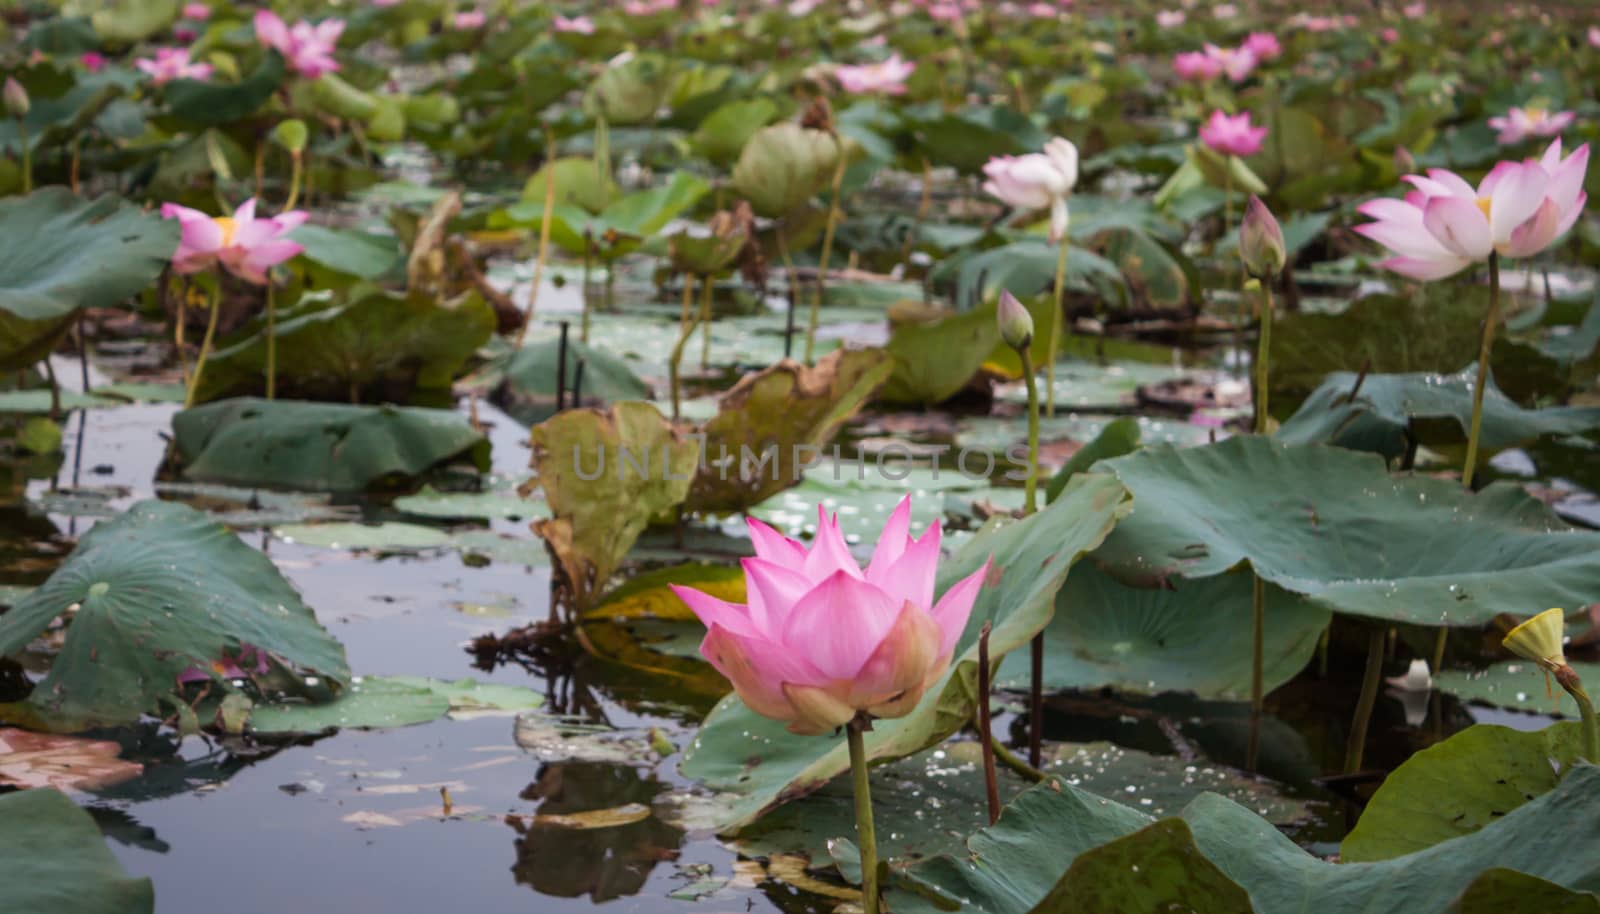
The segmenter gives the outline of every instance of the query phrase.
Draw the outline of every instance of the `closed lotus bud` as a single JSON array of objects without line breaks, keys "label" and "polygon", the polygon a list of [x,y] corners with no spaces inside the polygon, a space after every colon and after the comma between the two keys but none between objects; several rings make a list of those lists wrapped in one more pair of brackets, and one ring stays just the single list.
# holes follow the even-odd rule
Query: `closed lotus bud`
[{"label": "closed lotus bud", "polygon": [[27,93],[23,86],[14,78],[7,78],[4,84],[3,93],[4,104],[7,112],[12,118],[21,119],[28,114],[30,107],[30,101]]},{"label": "closed lotus bud", "polygon": [[1567,665],[1564,653],[1564,615],[1561,609],[1553,608],[1530,618],[1511,630],[1503,639],[1503,646],[1517,655],[1536,664],[1550,674]]},{"label": "closed lotus bud", "polygon": [[1404,146],[1397,146],[1394,152],[1393,158],[1396,171],[1402,174],[1414,173],[1418,167],[1413,155]]},{"label": "closed lotus bud", "polygon": [[1034,329],[1031,315],[1018,299],[1006,289],[1001,294],[997,314],[997,319],[1001,337],[1006,344],[1019,352],[1026,349],[1031,345]]},{"label": "closed lotus bud", "polygon": [[1252,195],[1241,224],[1239,243],[1241,255],[1248,273],[1256,278],[1267,278],[1281,272],[1286,262],[1286,246],[1280,225],[1265,204],[1256,196]]},{"label": "closed lotus bud", "polygon": [[774,218],[787,214],[819,193],[829,182],[841,151],[839,143],[830,134],[791,123],[781,123],[763,128],[755,133],[746,144],[732,173],[732,184],[739,194],[749,201],[758,215]]}]

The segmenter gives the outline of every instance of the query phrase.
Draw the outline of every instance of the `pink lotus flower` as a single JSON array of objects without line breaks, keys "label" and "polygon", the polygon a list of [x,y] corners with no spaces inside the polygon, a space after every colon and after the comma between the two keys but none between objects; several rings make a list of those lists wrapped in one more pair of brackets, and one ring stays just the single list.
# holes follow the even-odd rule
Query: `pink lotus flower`
[{"label": "pink lotus flower", "polygon": [[989,568],[988,563],[933,601],[942,532],[937,521],[918,540],[909,536],[910,500],[908,496],[889,517],[865,572],[850,553],[835,517],[830,519],[819,506],[819,530],[809,550],[757,520],[747,521],[757,556],[743,560],[749,603],[735,605],[686,587],[672,588],[709,629],[700,651],[731,683],[742,701],[757,714],[789,723],[789,731],[816,736],[847,724],[861,712],[884,719],[907,715],[947,669]]},{"label": "pink lotus flower", "polygon": [[[270,669],[266,652],[247,644],[243,644],[236,659],[224,654],[204,667],[197,665],[188,668],[175,678],[179,684],[211,681],[216,678],[239,680],[268,673]],[[248,665],[248,669],[241,665]]]},{"label": "pink lotus flower", "polygon": [[452,25],[455,30],[464,31],[470,31],[481,29],[487,22],[487,16],[483,11],[477,10],[457,12],[452,19]]},{"label": "pink lotus flower", "polygon": [[594,22],[586,16],[579,16],[568,18],[556,13],[552,21],[552,27],[555,32],[581,34],[588,35],[594,33],[596,28]]},{"label": "pink lotus flower", "polygon": [[1282,52],[1281,44],[1276,36],[1268,32],[1254,32],[1249,34],[1241,46],[1243,50],[1247,51],[1260,61],[1273,60],[1281,56]]},{"label": "pink lotus flower", "polygon": [[1246,112],[1230,117],[1219,109],[1214,111],[1205,125],[1200,128],[1199,136],[1207,146],[1222,154],[1246,157],[1253,155],[1261,149],[1268,128],[1252,126],[1250,114]]},{"label": "pink lotus flower", "polygon": [[161,48],[156,50],[154,59],[144,58],[135,61],[135,67],[149,76],[154,85],[161,86],[175,79],[205,80],[214,72],[211,64],[191,62],[188,49],[178,48]]},{"label": "pink lotus flower", "polygon": [[1174,57],[1173,66],[1175,73],[1182,79],[1193,82],[1208,82],[1220,76],[1224,68],[1220,61],[1201,51],[1181,52]]},{"label": "pink lotus flower", "polygon": [[1046,143],[1042,153],[1032,153],[1020,156],[1002,156],[990,158],[983,169],[987,179],[983,186],[984,190],[1008,206],[1027,211],[1050,210],[1050,239],[1052,243],[1059,242],[1068,228],[1069,214],[1066,198],[1076,184],[1078,173],[1078,153],[1074,144],[1058,136]]},{"label": "pink lotus flower", "polygon": [[1588,29],[1587,34],[1588,43],[1593,47],[1600,48],[1600,26],[1593,26]]},{"label": "pink lotus flower", "polygon": [[1404,179],[1415,187],[1404,199],[1384,198],[1364,202],[1357,210],[1375,220],[1354,230],[1388,248],[1395,255],[1378,265],[1410,278],[1427,281],[1448,277],[1496,252],[1504,256],[1522,258],[1539,253],[1565,234],[1580,216],[1587,199],[1583,189],[1590,149],[1586,143],[1564,159],[1559,138],[1550,145],[1541,159],[1499,162],[1475,189],[1458,175],[1443,169],[1431,169],[1427,176],[1409,175]]},{"label": "pink lotus flower", "polygon": [[211,13],[210,7],[203,3],[194,2],[183,5],[182,9],[182,18],[197,22],[203,22],[209,20]]},{"label": "pink lotus flower", "polygon": [[265,46],[277,50],[300,76],[310,79],[315,79],[326,73],[339,70],[340,66],[334,58],[337,42],[345,27],[345,22],[337,19],[326,19],[316,25],[306,21],[297,22],[292,28],[270,10],[263,9],[256,12],[253,21],[258,41]]},{"label": "pink lotus flower", "polygon": [[182,274],[196,273],[217,263],[238,277],[256,284],[266,284],[268,269],[301,253],[303,246],[284,237],[306,221],[308,213],[293,210],[264,220],[255,218],[256,199],[252,198],[239,206],[232,217],[212,217],[202,212],[168,202],[162,206],[162,217],[179,219],[182,231],[179,247],[173,257],[173,269]]},{"label": "pink lotus flower", "polygon": [[97,73],[104,69],[107,62],[105,57],[100,53],[91,51],[83,53],[79,59],[80,64],[89,72],[93,73]]},{"label": "pink lotus flower", "polygon": [[1156,12],[1155,19],[1159,28],[1166,29],[1180,27],[1186,22],[1187,16],[1183,10],[1168,10]]},{"label": "pink lotus flower", "polygon": [[900,95],[906,92],[906,81],[916,69],[916,64],[904,60],[896,52],[883,62],[861,65],[839,65],[834,68],[833,75],[845,91],[860,94],[879,92],[890,95]]},{"label": "pink lotus flower", "polygon": [[1520,108],[1512,107],[1505,116],[1489,118],[1488,125],[1499,132],[1497,139],[1501,145],[1515,144],[1531,136],[1542,137],[1552,137],[1558,135],[1575,120],[1576,114],[1571,111],[1552,112],[1538,107]]},{"label": "pink lotus flower", "polygon": [[1236,83],[1242,82],[1248,78],[1259,63],[1257,56],[1247,47],[1229,49],[1208,43],[1204,47],[1205,55],[1215,61],[1230,80]]}]

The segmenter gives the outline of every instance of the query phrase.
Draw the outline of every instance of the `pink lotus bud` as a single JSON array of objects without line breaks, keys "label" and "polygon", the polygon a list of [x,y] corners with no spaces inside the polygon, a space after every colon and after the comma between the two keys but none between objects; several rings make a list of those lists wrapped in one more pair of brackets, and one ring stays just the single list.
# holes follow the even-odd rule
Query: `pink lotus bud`
[{"label": "pink lotus bud", "polygon": [[8,77],[5,81],[3,91],[3,99],[6,112],[12,117],[20,120],[26,116],[30,109],[30,102],[28,94],[22,85],[14,78]]},{"label": "pink lotus bud", "polygon": [[1286,262],[1286,245],[1279,223],[1259,197],[1252,194],[1240,227],[1239,249],[1247,271],[1253,277],[1266,278],[1280,273]]},{"label": "pink lotus bud", "polygon": [[1002,340],[1009,346],[1019,351],[1027,349],[1031,344],[1034,330],[1032,318],[1028,311],[1016,297],[1007,290],[1002,290],[997,313],[997,319]]}]

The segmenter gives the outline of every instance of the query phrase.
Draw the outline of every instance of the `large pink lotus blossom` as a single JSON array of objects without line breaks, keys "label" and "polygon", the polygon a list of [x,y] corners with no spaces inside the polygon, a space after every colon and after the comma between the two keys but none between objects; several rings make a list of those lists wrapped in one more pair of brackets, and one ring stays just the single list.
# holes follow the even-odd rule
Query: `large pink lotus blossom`
[{"label": "large pink lotus blossom", "polygon": [[315,79],[326,73],[339,70],[340,66],[333,56],[339,38],[346,24],[340,19],[327,19],[315,24],[305,21],[298,22],[291,28],[273,12],[263,9],[256,12],[253,20],[258,42],[279,52],[295,72],[308,79]]},{"label": "large pink lotus blossom", "polygon": [[757,556],[743,560],[748,603],[732,604],[687,587],[672,588],[708,628],[700,651],[732,684],[740,699],[755,713],[788,723],[791,732],[816,735],[844,726],[862,712],[881,719],[907,715],[946,670],[988,571],[988,564],[950,587],[936,603],[934,591],[942,534],[937,521],[917,540],[909,535],[911,508],[908,496],[889,517],[865,572],[848,550],[836,517],[829,518],[819,505],[819,528],[810,550],[757,520],[747,521]]},{"label": "large pink lotus blossom", "polygon": [[1407,277],[1426,281],[1448,277],[1496,252],[1504,256],[1522,258],[1539,253],[1565,234],[1580,216],[1587,199],[1583,187],[1590,152],[1587,143],[1563,159],[1561,140],[1556,139],[1539,159],[1499,162],[1475,189],[1455,172],[1432,168],[1426,176],[1409,175],[1404,179],[1414,187],[1404,199],[1380,198],[1363,203],[1357,210],[1375,220],[1354,230],[1388,248],[1394,255],[1379,265]]},{"label": "large pink lotus blossom", "polygon": [[1218,109],[1213,111],[1207,123],[1200,128],[1199,136],[1207,146],[1222,154],[1246,157],[1253,155],[1261,149],[1267,130],[1266,126],[1252,127],[1250,115],[1247,111],[1231,117]]},{"label": "large pink lotus blossom", "polygon": [[1497,139],[1503,145],[1515,144],[1529,137],[1556,137],[1576,119],[1576,113],[1571,111],[1552,112],[1538,107],[1518,108],[1513,106],[1504,116],[1489,118],[1488,125],[1499,132]]},{"label": "large pink lotus blossom", "polygon": [[861,65],[838,65],[833,70],[833,75],[845,91],[858,94],[877,93],[900,95],[906,92],[906,81],[916,69],[916,64],[905,60],[896,52],[885,60],[877,63]]},{"label": "large pink lotus blossom", "polygon": [[149,76],[154,85],[160,86],[175,79],[186,79],[203,80],[209,78],[213,71],[212,65],[207,63],[191,62],[189,50],[181,48],[160,48],[155,51],[155,58],[143,58],[135,61],[135,67]]},{"label": "large pink lotus blossom", "polygon": [[1194,82],[1209,82],[1222,74],[1223,66],[1219,60],[1202,51],[1192,51],[1176,54],[1173,60],[1174,72],[1183,80]]},{"label": "large pink lotus blossom", "polygon": [[993,157],[984,166],[985,182],[982,189],[1007,205],[1025,211],[1050,210],[1050,241],[1059,242],[1068,228],[1069,215],[1067,199],[1078,179],[1078,152],[1076,146],[1067,139],[1056,137],[1046,143],[1042,153]]},{"label": "large pink lotus blossom", "polygon": [[163,218],[178,218],[182,231],[179,247],[173,257],[173,269],[182,274],[196,273],[217,264],[239,277],[256,284],[267,284],[267,272],[270,268],[299,254],[303,249],[302,245],[288,239],[287,234],[304,223],[308,214],[303,211],[292,211],[264,219],[255,218],[256,199],[252,198],[237,208],[232,217],[212,217],[203,212],[167,202],[162,208]]},{"label": "large pink lotus blossom", "polygon": [[1241,45],[1242,49],[1248,51],[1259,61],[1276,60],[1282,53],[1282,47],[1277,37],[1269,32],[1254,32],[1249,34]]}]

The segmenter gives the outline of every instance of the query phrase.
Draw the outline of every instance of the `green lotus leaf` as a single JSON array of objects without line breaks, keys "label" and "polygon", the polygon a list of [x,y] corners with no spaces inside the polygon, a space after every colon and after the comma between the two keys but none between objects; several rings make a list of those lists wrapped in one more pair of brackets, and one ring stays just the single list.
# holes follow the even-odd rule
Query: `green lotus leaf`
[{"label": "green lotus leaf", "polygon": [[[1126,508],[1124,489],[1107,475],[1084,475],[1075,479],[1056,502],[1028,519],[986,528],[940,564],[935,592],[939,594],[992,559],[999,576],[981,589],[966,628],[956,646],[951,668],[906,717],[877,721],[865,740],[868,759],[885,760],[909,755],[936,744],[971,721],[975,702],[978,637],[984,623],[991,623],[990,655],[997,660],[1034,637],[1048,622],[1056,594],[1077,559],[1103,541]],[[719,824],[728,829],[749,825],[773,807],[813,792],[849,768],[847,750],[843,738],[795,736],[782,723],[759,717],[731,695],[710,713],[684,757],[682,772],[706,782],[713,789],[734,794]],[[763,747],[758,755],[751,755],[752,742]]]},{"label": "green lotus leaf", "polygon": [[929,321],[905,321],[893,327],[887,349],[895,359],[894,371],[878,395],[885,402],[931,406],[953,397],[975,376],[1000,338],[993,304],[970,311],[946,316]]},{"label": "green lotus leaf", "polygon": [[89,530],[55,574],[0,618],[0,655],[17,653],[47,629],[66,607],[77,606],[61,650],[26,703],[51,728],[77,729],[98,724],[128,724],[177,700],[178,676],[193,667],[208,671],[225,656],[237,656],[244,645],[252,646],[284,665],[343,684],[349,676],[343,648],[323,627],[269,559],[199,511],[177,502],[145,501]]},{"label": "green lotus leaf", "polygon": [[1496,484],[1474,495],[1450,480],[1427,477],[1391,477],[1380,457],[1326,446],[1288,446],[1253,435],[1184,450],[1161,444],[1102,464],[1102,471],[1115,473],[1135,496],[1135,510],[1095,556],[1114,575],[1145,587],[1168,579],[1213,577],[1248,562],[1262,578],[1333,611],[1393,622],[1461,626],[1487,625],[1498,613],[1527,613],[1530,607],[1581,606],[1600,600],[1600,534],[1570,528],[1514,484]]},{"label": "green lotus leaf", "polygon": [[153,888],[150,879],[130,877],[108,848],[100,828],[89,814],[58,790],[41,788],[0,795],[0,872],[7,909],[32,914],[149,914],[155,910]]},{"label": "green lotus leaf", "polygon": [[227,125],[245,119],[262,107],[282,85],[287,75],[283,58],[278,53],[268,53],[256,69],[241,81],[232,84],[208,80],[177,79],[163,87],[164,98],[173,115],[189,124],[206,127]]},{"label": "green lotus leaf", "polygon": [[839,153],[838,143],[826,132],[790,123],[779,123],[756,130],[744,145],[732,173],[732,186],[737,193],[749,202],[758,215],[774,219],[797,209],[830,184]]},{"label": "green lotus leaf", "polygon": [[777,103],[765,97],[729,101],[710,113],[700,124],[690,141],[697,153],[722,168],[729,168],[737,161],[745,145],[755,133],[775,119],[780,112]]},{"label": "green lotus leaf", "polygon": [[489,444],[462,414],[453,411],[387,406],[382,407],[241,398],[198,406],[179,413],[173,419],[175,445],[185,478],[196,481],[332,492],[358,492],[399,479],[415,477],[441,463],[463,457],[487,470]]}]

